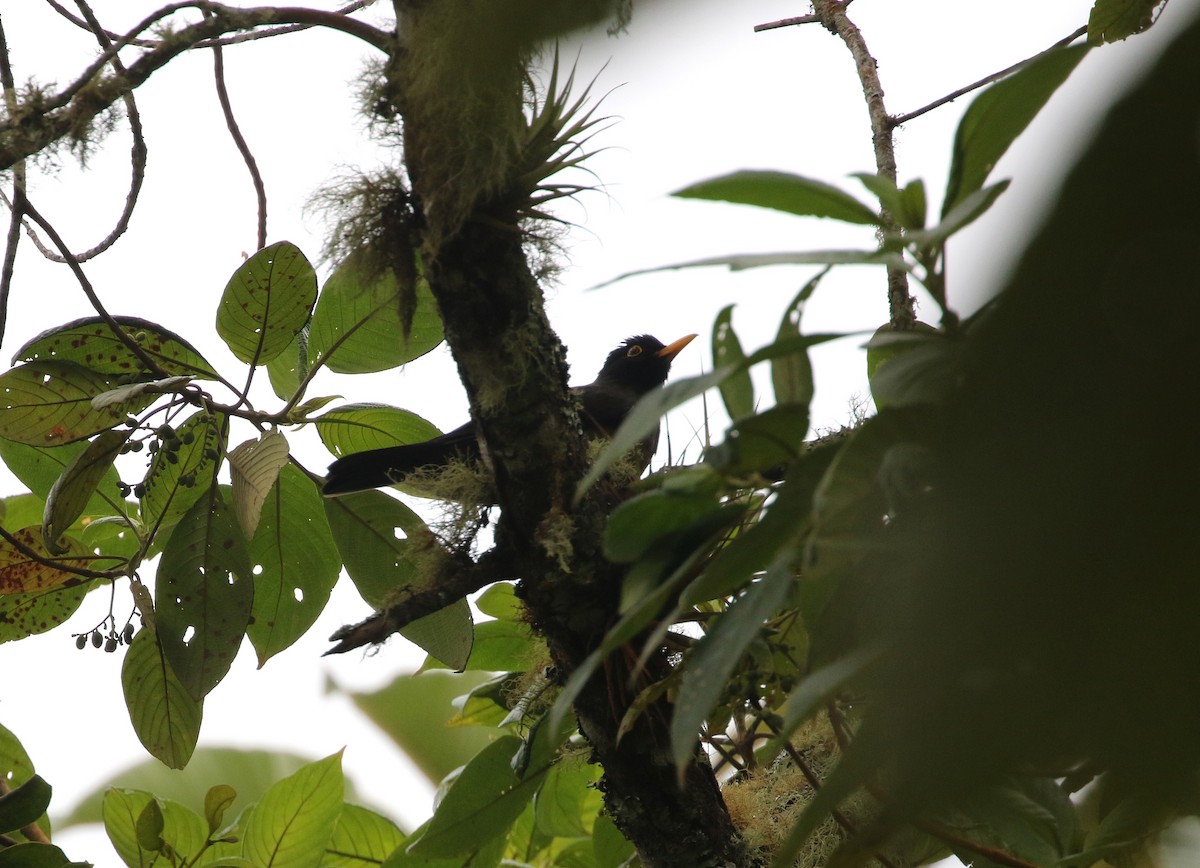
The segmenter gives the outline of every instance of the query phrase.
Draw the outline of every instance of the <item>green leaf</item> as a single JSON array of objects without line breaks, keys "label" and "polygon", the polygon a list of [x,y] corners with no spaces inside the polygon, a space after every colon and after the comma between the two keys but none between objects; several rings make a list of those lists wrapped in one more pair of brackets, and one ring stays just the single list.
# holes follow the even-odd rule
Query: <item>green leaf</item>
[{"label": "green leaf", "polygon": [[8,791],[0,795],[0,832],[9,832],[37,822],[46,812],[51,801],[52,789],[44,779],[36,774]]},{"label": "green leaf", "polygon": [[112,375],[95,372],[72,362],[56,361],[34,361],[12,369],[0,376],[0,436],[32,446],[55,446],[86,438],[122,423],[128,413],[139,411],[149,405],[150,400],[142,396],[126,404],[115,403],[100,409],[93,408],[92,399],[121,385]]},{"label": "green leaf", "polygon": [[523,623],[526,616],[526,610],[523,602],[516,596],[514,583],[509,582],[498,582],[485,589],[475,600],[475,606],[485,615],[504,621]]},{"label": "green leaf", "polygon": [[158,857],[157,849],[148,851],[140,845],[137,833],[138,820],[148,805],[155,801],[152,795],[143,791],[115,789],[107,790],[103,799],[103,822],[107,836],[124,864],[130,868],[150,868]]},{"label": "green leaf", "polygon": [[446,725],[453,716],[452,699],[494,680],[479,673],[452,674],[443,670],[424,671],[419,676],[401,675],[377,691],[369,692],[344,691],[357,708],[406,753],[431,782],[436,784],[452,771],[467,762],[492,740],[495,732],[475,727]]},{"label": "green leaf", "polygon": [[789,251],[785,252],[734,254],[699,259],[625,272],[592,288],[600,288],[630,277],[678,269],[717,266],[728,267],[732,272],[754,268],[781,265],[879,265],[906,270],[910,267],[905,258],[897,253],[877,250],[864,250]]},{"label": "green leaf", "polygon": [[880,652],[875,648],[859,648],[846,656],[813,670],[804,676],[798,685],[789,696],[785,706],[785,714],[779,726],[779,740],[787,739],[803,723],[822,708],[830,700],[846,689],[847,685],[860,676],[879,658]]},{"label": "green leaf", "polygon": [[164,657],[154,629],[147,627],[137,633],[126,654],[122,665],[121,678],[125,701],[135,733],[148,752],[169,768],[182,769],[187,765],[197,744],[203,713],[203,702],[194,700],[177,677]]},{"label": "green leaf", "polygon": [[[722,309],[714,323],[712,342],[713,363],[715,368],[721,368],[727,365],[738,365],[746,359],[741,345],[733,329],[731,320],[733,304]],[[728,414],[733,421],[754,413],[755,403],[753,384],[748,370],[742,369],[736,374],[729,377],[720,384],[720,392]]]},{"label": "green leaf", "polygon": [[58,846],[42,843],[26,842],[0,850],[0,868],[90,868],[90,863],[79,863],[71,861]]},{"label": "green leaf", "polygon": [[[72,362],[99,373],[119,375],[134,375],[146,372],[145,367],[129,347],[114,335],[108,324],[99,315],[77,320],[44,332],[22,346],[14,355],[13,362],[47,360]],[[136,317],[117,316],[113,317],[136,342],[147,356],[155,361],[163,374],[188,376],[204,379],[219,379],[219,375],[192,345],[175,333],[157,324]]]},{"label": "green leaf", "polygon": [[84,597],[91,588],[91,584],[77,584],[69,587],[18,594],[0,594],[0,643],[17,640],[48,631],[62,624],[77,611]]},{"label": "green leaf", "polygon": [[[227,419],[200,411],[186,419],[176,430],[176,435],[180,438],[178,448],[173,452],[177,460],[171,461],[167,456],[171,450],[162,448],[156,453],[144,480],[145,492],[140,501],[140,512],[143,524],[154,531],[168,529],[205,495],[214,484],[226,444]],[[184,479],[192,480],[192,485],[185,484]]]},{"label": "green leaf", "polygon": [[277,397],[286,402],[290,400],[300,386],[308,372],[307,353],[307,325],[296,336],[283,352],[268,361],[265,367],[273,390]]},{"label": "green leaf", "polygon": [[953,208],[946,212],[938,224],[928,229],[909,233],[903,237],[909,243],[929,247],[937,247],[943,245],[948,238],[977,219],[989,209],[995,201],[1008,187],[1010,182],[1004,180],[988,187],[973,192],[961,198]]},{"label": "green leaf", "polygon": [[424,279],[418,280],[411,332],[404,338],[402,307],[402,288],[391,269],[372,279],[362,253],[353,253],[342,262],[325,283],[310,326],[309,357],[340,373],[362,373],[386,370],[416,359],[439,345],[443,339],[441,322],[432,293]]},{"label": "green leaf", "polygon": [[411,854],[428,857],[451,857],[469,853],[504,835],[529,803],[545,775],[545,771],[535,772],[522,779],[512,770],[512,759],[522,742],[516,736],[502,736],[485,748],[467,764],[449,786],[424,832],[408,849]]},{"label": "green leaf", "polygon": [[33,762],[16,736],[0,723],[0,779],[4,780],[11,786],[19,786],[33,777],[35,773]]},{"label": "green leaf", "polygon": [[289,242],[278,242],[257,252],[237,269],[224,289],[216,319],[216,330],[239,361],[257,365],[266,363],[283,353],[308,321],[317,299],[317,287],[315,271],[299,248]]},{"label": "green leaf", "polygon": [[679,197],[717,200],[768,208],[802,216],[830,218],[855,224],[878,225],[879,218],[873,211],[857,199],[841,190],[823,182],[783,172],[755,170],[743,170],[686,187],[672,194]]},{"label": "green leaf", "polygon": [[927,207],[923,182],[919,179],[912,181],[901,190],[892,179],[882,174],[854,173],[853,177],[857,178],[864,186],[878,198],[882,209],[886,210],[901,227],[912,230],[921,229],[925,225]]},{"label": "green leaf", "polygon": [[694,495],[663,489],[659,489],[637,495],[625,501],[610,515],[604,531],[603,546],[605,557],[616,563],[631,563],[639,559],[658,541],[688,527],[719,508],[719,502],[709,493]]},{"label": "green leaf", "polygon": [[342,809],[320,864],[321,868],[350,868],[380,864],[404,842],[404,834],[395,823],[377,813],[356,805],[346,804]]},{"label": "green leaf", "polygon": [[532,664],[546,655],[545,647],[541,640],[535,637],[527,623],[494,620],[480,623],[474,626],[474,637],[469,658],[464,668],[469,671],[515,672],[528,670]]},{"label": "green leaf", "polygon": [[1165,7],[1167,0],[1096,0],[1089,15],[1088,26],[1088,45],[1095,45],[1120,41],[1146,30],[1156,21],[1156,13]]},{"label": "green leaf", "polygon": [[210,788],[205,795],[204,804],[205,819],[210,836],[221,830],[225,813],[235,800],[237,796],[236,790],[231,786],[224,784],[219,784]]},{"label": "green leaf", "polygon": [[254,574],[254,594],[251,623],[245,630],[257,653],[260,668],[268,659],[292,644],[309,629],[323,610],[340,572],[341,560],[326,518],[323,500],[312,481],[294,466],[286,466],[268,496],[257,531],[249,545],[249,556]]},{"label": "green leaf", "polygon": [[[792,403],[810,405],[814,393],[813,372],[806,348],[771,360],[771,378],[777,404]],[[776,342],[801,336],[800,326],[804,308],[822,279],[829,271],[828,266],[807,282],[788,306],[777,330]]]},{"label": "green leaf", "polygon": [[597,866],[623,865],[635,854],[634,846],[620,831],[606,812],[596,817],[592,832],[592,848]]},{"label": "green leaf", "polygon": [[913,329],[897,330],[888,323],[879,328],[867,345],[867,371],[872,398],[879,409],[894,409],[912,406],[938,404],[953,394],[958,382],[958,364],[965,349],[963,342],[955,340],[923,323],[916,323]]},{"label": "green leaf", "polygon": [[534,817],[537,830],[550,837],[580,837],[587,834],[584,821],[588,812],[590,787],[594,785],[599,776],[597,766],[564,758],[551,767],[535,797],[534,804]]},{"label": "green leaf", "polygon": [[228,453],[231,477],[233,506],[239,523],[247,540],[254,536],[268,495],[275,485],[281,470],[288,463],[289,447],[286,437],[279,431],[274,430],[263,433],[259,438],[243,442]]},{"label": "green leaf", "polygon": [[161,807],[156,800],[150,800],[138,816],[135,826],[135,835],[139,848],[152,852],[157,852],[163,849],[164,842],[162,837],[165,821]]},{"label": "green leaf", "polygon": [[983,91],[966,110],[956,130],[948,182],[943,204],[943,215],[947,215],[964,199],[981,189],[998,161],[1066,79],[1087,52],[1086,46],[1053,49],[1044,53],[1014,74]]},{"label": "green leaf", "polygon": [[721,472],[734,476],[772,471],[787,465],[798,457],[804,448],[804,439],[809,427],[809,407],[805,404],[780,404],[761,413],[744,419],[730,428],[724,442],[710,449],[705,459]]},{"label": "green leaf", "polygon": [[684,664],[682,681],[675,699],[670,731],[672,755],[677,769],[681,770],[695,758],[699,729],[715,707],[747,648],[759,635],[767,619],[774,615],[787,597],[793,583],[794,550],[784,550],[775,559],[761,579],[751,585],[746,592],[731,603],[713,626],[694,648]]},{"label": "green leaf", "polygon": [[190,696],[198,702],[224,677],[235,657],[250,618],[253,598],[253,580],[246,544],[234,517],[216,488],[199,500],[180,520],[163,551],[158,570],[155,600],[158,635],[164,655]]},{"label": "green leaf", "polygon": [[242,843],[242,854],[256,865],[274,868],[315,868],[320,864],[326,847],[331,839],[343,806],[344,783],[340,752],[310,764],[270,787],[256,807],[245,830]]},{"label": "green leaf", "polygon": [[156,380],[148,380],[118,385],[92,398],[91,405],[94,410],[100,410],[112,406],[123,406],[149,395],[151,400],[160,395],[183,393],[187,384],[191,382],[191,376],[175,376]]},{"label": "green leaf", "polygon": [[80,453],[72,460],[52,487],[46,500],[42,529],[43,540],[49,550],[56,551],[58,538],[75,524],[90,503],[102,481],[109,476],[116,458],[132,433],[132,429],[114,430],[103,431]]},{"label": "green leaf", "polygon": [[[0,438],[0,458],[10,470],[42,503],[38,510],[39,520],[44,512],[44,501],[63,473],[89,446],[89,442],[79,441],[54,448],[39,448]],[[106,473],[95,494],[89,501],[85,510],[85,517],[118,515],[124,507],[123,499],[119,495],[117,485],[119,479],[117,471],[113,469]],[[32,524],[32,521],[21,521],[19,525]]]},{"label": "green leaf", "polygon": [[442,432],[422,417],[403,409],[375,403],[359,403],[344,405],[313,420],[322,441],[333,454],[338,456],[390,446],[417,443],[439,436]]},{"label": "green leaf", "polygon": [[169,799],[185,804],[202,804],[212,781],[221,781],[235,789],[245,804],[257,802],[273,783],[303,767],[311,759],[294,753],[226,748],[201,748],[196,749],[184,773],[169,768],[157,759],[147,759],[101,781],[81,796],[79,802],[69,815],[57,824],[59,829],[103,821],[103,803],[108,791],[134,789],[155,793],[164,801]]}]

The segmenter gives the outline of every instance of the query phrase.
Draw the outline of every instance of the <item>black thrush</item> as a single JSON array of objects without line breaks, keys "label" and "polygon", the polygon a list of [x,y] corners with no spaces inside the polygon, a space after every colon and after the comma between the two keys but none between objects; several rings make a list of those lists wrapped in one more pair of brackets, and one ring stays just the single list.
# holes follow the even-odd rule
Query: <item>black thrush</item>
[{"label": "black thrush", "polygon": [[[587,385],[571,388],[578,402],[581,422],[585,433],[593,437],[610,437],[640,398],[665,382],[673,359],[696,335],[692,333],[668,345],[647,334],[629,338],[609,354],[595,381]],[[420,468],[444,466],[454,459],[470,462],[480,460],[480,448],[475,425],[472,421],[438,437],[419,443],[388,447],[347,455],[330,464],[323,488],[326,497],[391,485],[402,481],[406,475]],[[647,461],[657,444],[657,430],[646,446]]]}]

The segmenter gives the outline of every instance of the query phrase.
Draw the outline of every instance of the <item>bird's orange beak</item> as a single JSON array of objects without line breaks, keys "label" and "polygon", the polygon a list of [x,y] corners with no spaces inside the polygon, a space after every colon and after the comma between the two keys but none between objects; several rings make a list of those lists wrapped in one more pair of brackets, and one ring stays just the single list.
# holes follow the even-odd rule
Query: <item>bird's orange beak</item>
[{"label": "bird's orange beak", "polygon": [[670,361],[695,338],[699,335],[696,334],[689,334],[664,347],[655,354],[658,358],[663,358]]}]

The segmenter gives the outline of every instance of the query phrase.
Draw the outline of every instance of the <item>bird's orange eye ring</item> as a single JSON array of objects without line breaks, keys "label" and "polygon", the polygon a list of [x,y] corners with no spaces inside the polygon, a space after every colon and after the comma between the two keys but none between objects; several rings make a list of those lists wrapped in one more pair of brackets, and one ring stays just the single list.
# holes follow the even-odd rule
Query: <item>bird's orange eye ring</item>
[{"label": "bird's orange eye ring", "polygon": [[633,358],[638,356],[643,352],[643,348],[639,345],[635,344],[628,349],[627,354],[627,358]]}]

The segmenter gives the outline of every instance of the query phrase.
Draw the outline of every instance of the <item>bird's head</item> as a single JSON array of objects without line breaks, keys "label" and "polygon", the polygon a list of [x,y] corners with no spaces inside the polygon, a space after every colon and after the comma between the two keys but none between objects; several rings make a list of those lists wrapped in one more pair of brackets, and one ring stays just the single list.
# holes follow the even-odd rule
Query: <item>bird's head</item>
[{"label": "bird's head", "polygon": [[668,345],[649,335],[642,335],[629,338],[609,354],[597,378],[597,382],[610,382],[633,388],[641,395],[665,383],[673,358],[698,335],[689,334]]}]

